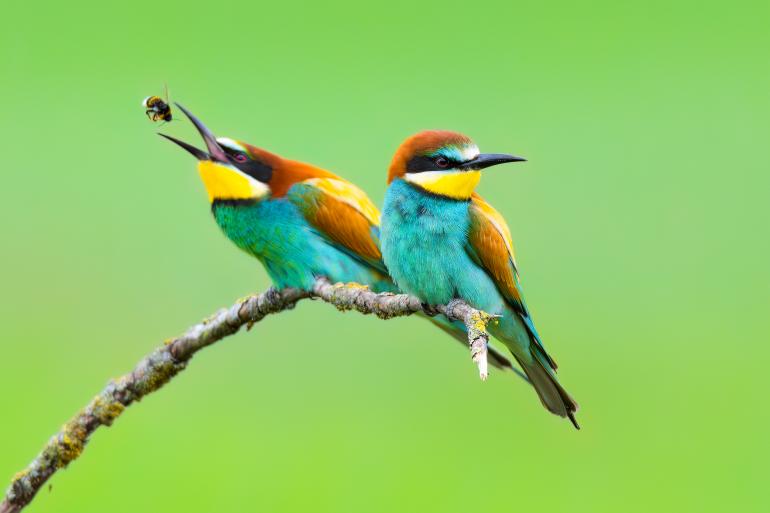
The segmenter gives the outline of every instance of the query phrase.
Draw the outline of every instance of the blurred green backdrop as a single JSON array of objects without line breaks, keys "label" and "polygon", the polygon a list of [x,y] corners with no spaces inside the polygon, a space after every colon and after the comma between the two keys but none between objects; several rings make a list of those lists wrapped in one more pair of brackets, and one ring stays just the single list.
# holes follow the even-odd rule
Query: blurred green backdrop
[{"label": "blurred green backdrop", "polygon": [[[0,477],[4,481],[28,463],[49,436],[111,378],[127,371],[154,346],[236,298],[269,285],[258,263],[235,249],[214,225],[192,159],[156,136],[139,103],[168,83],[172,98],[188,106],[216,131],[337,171],[381,201],[389,156],[404,137],[421,128],[452,128],[472,135],[484,151],[514,151],[530,158],[525,166],[490,172],[480,190],[510,221],[528,300],[542,335],[561,366],[561,379],[581,404],[581,433],[544,412],[532,392],[512,377],[496,374],[481,384],[467,353],[418,319],[381,321],[307,302],[207,350],[171,385],[131,409],[111,429],[98,432],[82,458],[52,480],[28,511],[80,512],[187,511],[438,512],[767,511],[768,456],[765,366],[770,356],[768,243],[770,40],[768,2],[547,2],[233,3],[203,6],[170,2],[5,4],[0,41],[2,172],[0,298]],[[197,142],[189,124],[180,120],[161,130]]]}]

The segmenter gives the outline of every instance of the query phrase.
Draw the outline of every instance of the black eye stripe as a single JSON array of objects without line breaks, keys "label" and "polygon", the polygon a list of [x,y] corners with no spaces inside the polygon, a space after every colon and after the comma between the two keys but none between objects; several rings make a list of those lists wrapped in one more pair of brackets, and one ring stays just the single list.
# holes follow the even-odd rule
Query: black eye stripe
[{"label": "black eye stripe", "polygon": [[[271,180],[273,171],[271,167],[261,162],[252,159],[247,153],[224,146],[221,147],[230,158],[231,163],[241,171],[261,182],[267,183]],[[237,160],[237,156],[245,157],[245,160]]]},{"label": "black eye stripe", "polygon": [[252,177],[264,183],[269,182],[272,176],[273,171],[271,167],[261,162],[249,159],[248,161],[242,162],[234,161],[234,164],[238,169]]},{"label": "black eye stripe", "polygon": [[[412,158],[407,162],[406,169],[407,173],[415,173],[429,171],[445,170],[453,168],[461,164],[461,163],[441,155],[435,157],[423,156],[416,156]],[[437,160],[442,159],[447,163],[444,165],[438,165]]]}]

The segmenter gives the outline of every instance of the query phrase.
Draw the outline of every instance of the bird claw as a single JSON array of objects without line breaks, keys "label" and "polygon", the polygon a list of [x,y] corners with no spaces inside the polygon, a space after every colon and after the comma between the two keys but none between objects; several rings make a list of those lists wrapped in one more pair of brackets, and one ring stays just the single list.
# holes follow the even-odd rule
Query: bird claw
[{"label": "bird claw", "polygon": [[424,313],[430,317],[434,317],[440,314],[441,312],[436,308],[434,306],[427,303],[421,303],[421,307]]}]

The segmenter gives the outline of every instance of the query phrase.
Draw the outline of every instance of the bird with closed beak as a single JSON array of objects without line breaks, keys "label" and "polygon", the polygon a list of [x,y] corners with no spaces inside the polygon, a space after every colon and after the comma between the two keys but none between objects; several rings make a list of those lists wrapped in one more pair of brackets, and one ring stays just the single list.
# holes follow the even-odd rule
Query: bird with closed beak
[{"label": "bird with closed beak", "polygon": [[481,154],[471,138],[455,132],[436,130],[422,132],[408,138],[398,149],[390,165],[380,233],[382,256],[391,276],[400,289],[430,304],[445,304],[454,299],[462,299],[473,307],[500,317],[489,326],[490,333],[507,347],[528,376],[545,408],[556,415],[569,418],[579,430],[574,414],[579,407],[558,381],[556,374],[557,365],[546,351],[523,298],[509,228],[501,215],[475,192],[483,171],[493,166],[526,160],[521,157],[505,154]]}]

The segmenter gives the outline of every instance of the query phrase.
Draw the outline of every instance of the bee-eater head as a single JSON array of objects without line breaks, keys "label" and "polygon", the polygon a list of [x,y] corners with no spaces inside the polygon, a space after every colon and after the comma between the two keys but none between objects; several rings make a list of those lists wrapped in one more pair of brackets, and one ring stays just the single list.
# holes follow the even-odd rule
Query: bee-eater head
[{"label": "bee-eater head", "polygon": [[481,170],[499,164],[510,162],[525,161],[524,158],[506,154],[481,154],[476,145],[469,137],[455,132],[439,130],[430,130],[418,133],[406,139],[397,150],[389,168],[388,183],[398,178],[402,179],[434,194],[460,200],[466,200],[470,198],[480,180]]},{"label": "bee-eater head", "polygon": [[207,191],[210,202],[221,201],[250,201],[262,199],[271,193],[270,184],[276,167],[280,165],[282,159],[276,155],[242,142],[227,138],[216,138],[206,126],[196,117],[179,104],[176,104],[193,123],[205,142],[208,152],[199,149],[189,144],[164,134],[159,134],[182,147],[198,159],[198,169]]},{"label": "bee-eater head", "polygon": [[312,178],[339,178],[333,173],[309,164],[284,158],[262,149],[246,143],[225,137],[216,138],[200,120],[186,109],[177,103],[177,107],[188,117],[195,126],[205,142],[208,152],[202,150],[168,135],[158,134],[177,144],[197,158],[199,171],[207,191],[211,203],[219,201],[241,201],[250,203],[265,198],[282,198],[294,184]]}]

